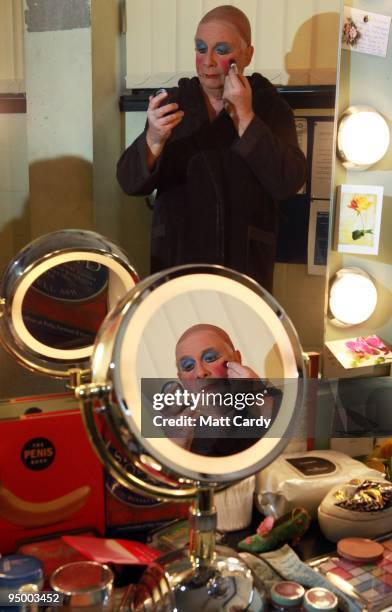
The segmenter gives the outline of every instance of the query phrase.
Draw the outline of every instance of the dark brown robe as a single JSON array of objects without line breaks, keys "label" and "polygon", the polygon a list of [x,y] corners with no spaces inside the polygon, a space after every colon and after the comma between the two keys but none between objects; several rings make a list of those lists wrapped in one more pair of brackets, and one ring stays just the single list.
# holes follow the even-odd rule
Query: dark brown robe
[{"label": "dark brown robe", "polygon": [[278,225],[278,201],[295,194],[305,181],[306,161],[298,146],[293,114],[290,108],[267,79],[256,73],[249,78],[253,93],[253,108],[256,115],[240,139],[228,113],[224,110],[211,123],[198,78],[180,79],[178,87],[169,91],[185,114],[183,120],[173,131],[153,172],[149,172],[146,165],[146,140],[144,131],[123,154],[118,162],[117,177],[124,191],[131,195],[147,195],[156,189],[151,239],[151,271],[154,272],[184,263],[202,263],[221,264],[247,274],[271,292]]}]

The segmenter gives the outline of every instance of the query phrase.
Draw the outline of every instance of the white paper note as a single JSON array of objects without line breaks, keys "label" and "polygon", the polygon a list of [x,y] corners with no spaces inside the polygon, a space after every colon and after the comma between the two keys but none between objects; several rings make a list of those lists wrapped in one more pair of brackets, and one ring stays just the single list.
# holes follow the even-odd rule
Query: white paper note
[{"label": "white paper note", "polygon": [[385,57],[387,54],[388,42],[391,20],[390,16],[365,11],[344,6],[344,20],[342,34],[342,48],[358,52]]},{"label": "white paper note", "polygon": [[311,183],[312,199],[330,199],[332,159],[333,139],[333,121],[320,121],[315,123],[314,128],[314,138],[312,162]]}]

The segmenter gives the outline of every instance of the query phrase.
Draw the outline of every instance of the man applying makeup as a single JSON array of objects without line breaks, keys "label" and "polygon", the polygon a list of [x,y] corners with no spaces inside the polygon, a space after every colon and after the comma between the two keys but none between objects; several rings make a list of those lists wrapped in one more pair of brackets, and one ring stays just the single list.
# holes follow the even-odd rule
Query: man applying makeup
[{"label": "man applying makeup", "polygon": [[170,406],[161,413],[165,417],[182,416],[190,419],[194,424],[183,425],[181,420],[180,430],[176,427],[169,427],[165,430],[167,436],[180,446],[197,454],[213,456],[225,456],[240,452],[252,446],[265,433],[253,424],[261,419],[269,424],[279,410],[281,395],[279,391],[263,382],[253,369],[243,364],[240,351],[234,347],[232,340],[225,330],[214,325],[204,323],[195,325],[185,330],[177,342],[175,352],[178,379],[184,392],[191,395],[193,402],[198,397],[198,404]]},{"label": "man applying makeup", "polygon": [[298,146],[292,111],[269,81],[258,73],[246,78],[243,73],[253,57],[250,23],[245,14],[234,6],[226,5],[211,10],[200,20],[195,37],[196,65],[197,77],[180,79],[178,87],[151,97],[149,102],[146,129],[124,153],[118,162],[117,177],[125,192],[132,195],[147,195],[156,190],[151,238],[151,271],[155,272],[182,263],[208,263],[225,265],[247,274],[271,291],[278,224],[278,201],[295,194],[305,181],[306,161]]}]

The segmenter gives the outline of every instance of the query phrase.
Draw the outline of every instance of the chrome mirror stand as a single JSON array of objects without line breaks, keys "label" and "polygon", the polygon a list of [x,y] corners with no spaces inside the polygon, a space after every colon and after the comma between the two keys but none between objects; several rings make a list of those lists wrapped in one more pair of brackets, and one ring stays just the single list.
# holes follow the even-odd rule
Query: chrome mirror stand
[{"label": "chrome mirror stand", "polygon": [[190,538],[189,547],[168,553],[149,565],[138,584],[130,588],[120,608],[140,612],[198,612],[205,610],[228,612],[234,609],[255,612],[265,609],[266,593],[262,582],[255,576],[250,568],[233,549],[215,545],[216,511],[213,500],[214,489],[210,487],[200,487],[191,506],[189,516]]}]

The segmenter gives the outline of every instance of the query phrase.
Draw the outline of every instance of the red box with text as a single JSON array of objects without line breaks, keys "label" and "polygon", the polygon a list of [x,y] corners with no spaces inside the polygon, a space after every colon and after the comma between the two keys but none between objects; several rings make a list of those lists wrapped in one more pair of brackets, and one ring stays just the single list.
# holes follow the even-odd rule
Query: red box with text
[{"label": "red box with text", "polygon": [[103,469],[91,446],[79,411],[68,411],[63,413],[55,413],[24,416],[18,419],[0,421],[0,550],[2,554],[14,551],[18,541],[80,528],[93,528],[104,534],[104,504]]}]

